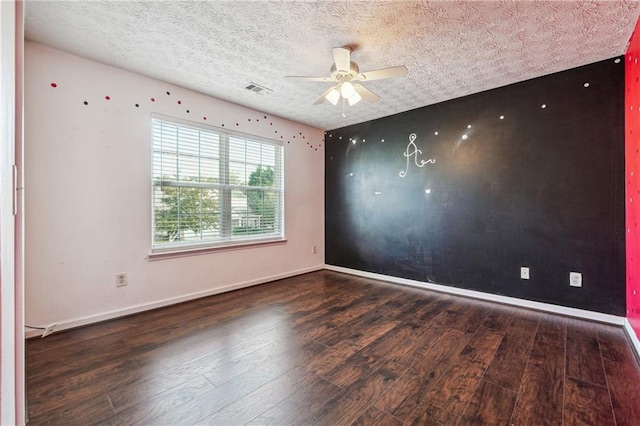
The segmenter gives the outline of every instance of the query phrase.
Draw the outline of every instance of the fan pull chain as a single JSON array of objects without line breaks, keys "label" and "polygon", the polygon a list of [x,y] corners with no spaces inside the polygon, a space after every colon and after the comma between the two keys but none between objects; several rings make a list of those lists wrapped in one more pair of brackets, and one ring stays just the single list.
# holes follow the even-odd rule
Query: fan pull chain
[{"label": "fan pull chain", "polygon": [[345,118],[346,118],[345,109],[345,103],[346,101],[344,97],[342,97],[342,117]]}]

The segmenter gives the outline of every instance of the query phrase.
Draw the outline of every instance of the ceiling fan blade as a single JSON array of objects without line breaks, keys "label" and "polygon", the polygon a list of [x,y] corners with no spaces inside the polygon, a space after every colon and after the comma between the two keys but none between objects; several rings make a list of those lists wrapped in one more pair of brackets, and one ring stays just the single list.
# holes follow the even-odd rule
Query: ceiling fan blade
[{"label": "ceiling fan blade", "polygon": [[309,81],[316,81],[323,82],[334,81],[332,78],[328,77],[323,77],[303,76],[285,76],[285,78]]},{"label": "ceiling fan blade", "polygon": [[380,97],[370,90],[359,84],[355,84],[353,85],[357,93],[361,98],[367,102],[372,103],[373,103],[377,102],[380,98]]},{"label": "ceiling fan blade", "polygon": [[406,75],[408,71],[406,67],[404,66],[399,66],[381,69],[371,71],[359,74],[357,78],[358,80],[367,81],[383,79],[399,77]]},{"label": "ceiling fan blade", "polygon": [[350,50],[346,48],[333,48],[332,50],[334,58],[335,65],[337,71],[343,71],[348,73],[350,70]]},{"label": "ceiling fan blade", "polygon": [[339,86],[333,86],[325,91],[322,95],[313,102],[313,105],[317,105],[322,104],[326,99],[334,105],[336,105],[338,100],[340,96],[338,90]]}]

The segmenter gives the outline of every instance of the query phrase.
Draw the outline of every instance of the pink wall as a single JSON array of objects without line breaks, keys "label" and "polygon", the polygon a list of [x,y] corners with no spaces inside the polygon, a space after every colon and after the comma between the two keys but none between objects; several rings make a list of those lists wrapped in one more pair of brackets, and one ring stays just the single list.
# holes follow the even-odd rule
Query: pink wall
[{"label": "pink wall", "polygon": [[626,221],[627,227],[626,250],[627,278],[627,317],[636,334],[640,338],[640,229],[637,225],[640,220],[640,84],[640,65],[638,61],[640,57],[640,21],[639,21],[632,36],[630,44],[625,58],[626,64],[625,73],[626,77],[625,88],[626,92],[625,96],[626,124],[625,132],[626,180]]},{"label": "pink wall", "polygon": [[[320,268],[324,266],[324,165],[323,134],[321,130],[229,103],[182,88],[35,44],[26,42],[25,61],[25,122],[26,318],[29,324],[43,325],[58,321],[62,328],[82,324]],[[151,261],[147,259],[151,241],[151,113],[156,113],[220,127],[224,125],[242,132],[283,141],[285,149],[286,244],[217,252],[202,255]],[[128,273],[128,286],[116,288],[114,275],[120,272]],[[311,246],[316,244],[318,253],[312,254]]]}]

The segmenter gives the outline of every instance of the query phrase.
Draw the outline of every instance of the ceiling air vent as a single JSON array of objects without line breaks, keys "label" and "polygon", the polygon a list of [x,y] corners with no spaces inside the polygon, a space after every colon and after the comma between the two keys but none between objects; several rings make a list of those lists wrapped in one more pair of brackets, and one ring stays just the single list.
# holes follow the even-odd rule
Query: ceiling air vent
[{"label": "ceiling air vent", "polygon": [[245,88],[250,91],[263,95],[264,94],[270,94],[274,91],[273,90],[257,84],[253,82],[250,82]]}]

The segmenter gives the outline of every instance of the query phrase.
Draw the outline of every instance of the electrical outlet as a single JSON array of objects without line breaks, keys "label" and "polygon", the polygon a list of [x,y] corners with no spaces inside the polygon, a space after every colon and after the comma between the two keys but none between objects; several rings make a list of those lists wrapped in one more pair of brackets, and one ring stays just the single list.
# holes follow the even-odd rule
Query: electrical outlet
[{"label": "electrical outlet", "polygon": [[116,274],[116,286],[119,287],[127,286],[128,285],[127,274],[125,273],[118,273],[120,274]]},{"label": "electrical outlet", "polygon": [[521,267],[520,269],[520,273],[521,279],[526,279],[527,281],[530,277],[529,272],[529,268],[527,267]]},{"label": "electrical outlet", "polygon": [[582,274],[578,272],[570,272],[569,282],[570,286],[575,287],[582,287]]},{"label": "electrical outlet", "polygon": [[317,254],[317,247],[316,245],[312,245],[311,253],[313,254]]}]

